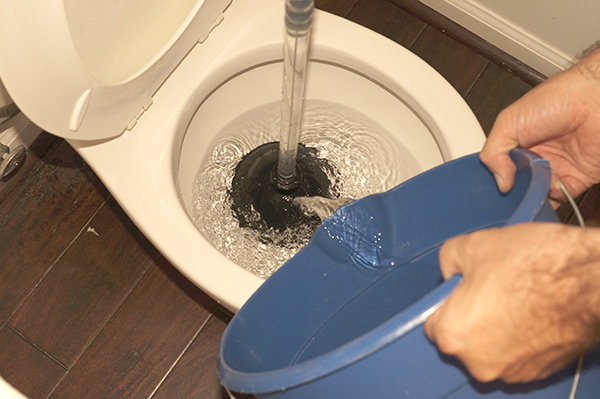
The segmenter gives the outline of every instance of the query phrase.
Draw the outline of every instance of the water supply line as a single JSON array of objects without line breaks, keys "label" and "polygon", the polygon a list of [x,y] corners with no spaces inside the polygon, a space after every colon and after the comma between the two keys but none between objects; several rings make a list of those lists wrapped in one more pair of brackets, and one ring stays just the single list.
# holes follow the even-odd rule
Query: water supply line
[{"label": "water supply line", "polygon": [[24,145],[10,146],[3,143],[3,142],[7,142],[5,133],[11,129],[16,116],[20,113],[19,108],[12,102],[8,104],[0,107],[0,139],[3,141],[0,141],[0,179],[3,179],[11,174],[24,162],[26,155],[26,149]]},{"label": "water supply line", "polygon": [[[585,223],[581,213],[577,204],[564,185],[556,175],[552,172],[557,179],[559,187],[565,197],[572,208],[579,224],[581,228],[585,228]],[[572,384],[570,392],[568,399],[576,399],[575,397],[580,380],[581,375],[583,366],[584,354],[581,354],[577,362],[576,370],[574,375]]]},{"label": "water supply line", "polygon": [[282,90],[281,130],[280,134],[279,155],[276,184],[280,189],[285,191],[295,189],[299,185],[296,169],[296,162],[301,125],[306,73],[313,13],[314,9],[314,0],[286,0],[285,11],[284,74],[284,80]]},{"label": "water supply line", "polygon": [[20,110],[14,103],[7,104],[9,105],[0,106],[0,133],[7,129],[9,125],[8,124],[15,116],[19,114]]}]

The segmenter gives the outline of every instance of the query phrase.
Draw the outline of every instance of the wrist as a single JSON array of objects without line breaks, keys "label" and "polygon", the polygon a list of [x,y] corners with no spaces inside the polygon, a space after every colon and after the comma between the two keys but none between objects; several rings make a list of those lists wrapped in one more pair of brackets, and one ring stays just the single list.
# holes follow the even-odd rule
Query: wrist
[{"label": "wrist", "polygon": [[587,228],[581,229],[582,239],[581,244],[582,254],[585,258],[580,264],[583,268],[578,272],[579,292],[578,300],[581,301],[575,308],[581,312],[581,318],[585,320],[585,324],[588,328],[589,339],[588,346],[593,346],[600,341],[600,228]]}]

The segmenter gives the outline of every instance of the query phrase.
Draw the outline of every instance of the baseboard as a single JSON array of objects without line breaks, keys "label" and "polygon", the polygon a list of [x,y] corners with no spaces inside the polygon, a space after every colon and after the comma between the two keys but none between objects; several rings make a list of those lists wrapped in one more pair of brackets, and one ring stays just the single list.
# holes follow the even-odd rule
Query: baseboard
[{"label": "baseboard", "polygon": [[487,9],[477,2],[472,0],[419,0],[419,1],[487,41],[515,58],[546,76],[551,76],[567,68],[573,64],[573,58],[536,36],[491,10]]}]

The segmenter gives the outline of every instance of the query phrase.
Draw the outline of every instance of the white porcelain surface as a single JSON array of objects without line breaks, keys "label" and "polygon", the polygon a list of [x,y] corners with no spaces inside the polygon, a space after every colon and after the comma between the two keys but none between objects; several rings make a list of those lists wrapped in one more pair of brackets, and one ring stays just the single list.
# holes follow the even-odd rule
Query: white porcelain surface
[{"label": "white porcelain surface", "polygon": [[[135,223],[163,254],[184,274],[207,293],[232,311],[237,310],[264,281],[226,259],[204,239],[191,222],[181,198],[189,201],[189,179],[207,146],[218,127],[237,115],[230,111],[250,107],[250,103],[278,96],[277,83],[265,83],[265,99],[258,98],[264,93],[253,94],[249,103],[232,99],[231,109],[215,109],[214,125],[204,138],[185,135],[188,124],[198,108],[211,92],[233,77],[250,70],[260,74],[266,64],[281,60],[283,29],[283,0],[262,0],[244,1],[234,0],[225,14],[225,19],[203,44],[196,45],[152,99],[153,105],[140,119],[134,129],[115,139],[104,141],[69,141],[93,168]],[[311,58],[322,65],[329,64],[329,72],[318,73],[324,77],[335,75],[340,81],[334,83],[324,81],[312,82],[308,95],[321,96],[332,101],[355,102],[372,118],[392,125],[400,119],[416,129],[413,134],[404,137],[417,153],[423,168],[479,150],[483,144],[484,136],[480,126],[465,102],[445,80],[423,61],[399,45],[355,24],[323,12],[316,12],[312,39]],[[349,87],[364,87],[353,95],[347,93],[340,96],[336,88],[343,89],[347,83]],[[391,109],[371,100],[372,95],[388,98]],[[179,156],[184,138],[185,144],[181,161],[181,197],[179,193]],[[198,147],[195,159],[189,147],[190,143]]]},{"label": "white porcelain surface", "polygon": [[[400,175],[406,179],[443,162],[444,158],[436,141],[427,127],[400,98],[376,82],[343,66],[316,61],[311,61],[307,73],[308,78],[305,97],[311,100],[322,100],[354,110],[358,110],[384,132],[402,144],[407,153],[398,153],[404,167]],[[235,118],[267,103],[276,108],[281,101],[281,87],[283,68],[282,62],[273,62],[255,67],[237,75],[222,85],[204,100],[192,118],[186,130],[182,145],[178,168],[180,193],[188,214],[193,215],[192,188],[205,154],[214,147],[213,138]]]},{"label": "white porcelain surface", "polygon": [[0,379],[0,398],[5,399],[27,399],[26,397],[17,390],[11,385],[5,381],[1,376]]}]

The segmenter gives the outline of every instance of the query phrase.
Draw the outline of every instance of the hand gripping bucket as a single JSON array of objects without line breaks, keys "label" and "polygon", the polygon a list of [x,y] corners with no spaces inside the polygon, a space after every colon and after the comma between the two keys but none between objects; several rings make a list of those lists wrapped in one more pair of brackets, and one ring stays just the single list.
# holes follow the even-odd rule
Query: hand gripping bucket
[{"label": "hand gripping bucket", "polygon": [[[449,162],[415,177],[387,192],[367,197],[341,208],[319,228],[308,245],[265,282],[234,317],[223,335],[218,358],[222,385],[235,392],[254,394],[257,398],[340,399],[412,398],[419,399],[522,398],[567,399],[573,382],[574,366],[545,380],[528,384],[480,383],[474,382],[457,360],[440,353],[424,334],[422,324],[430,313],[441,304],[459,282],[459,275],[443,282],[437,259],[440,245],[450,237],[480,229],[532,221],[559,221],[547,200],[551,174],[548,163],[527,150],[512,150],[511,156],[517,167],[515,185],[509,194],[500,194],[491,174],[475,154]],[[586,356],[578,389],[578,398],[595,398],[600,390],[600,355],[596,352]]]}]

